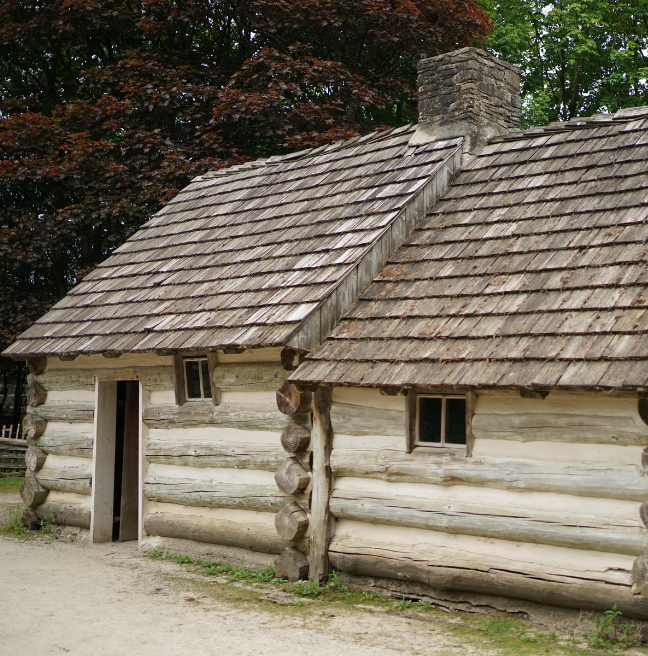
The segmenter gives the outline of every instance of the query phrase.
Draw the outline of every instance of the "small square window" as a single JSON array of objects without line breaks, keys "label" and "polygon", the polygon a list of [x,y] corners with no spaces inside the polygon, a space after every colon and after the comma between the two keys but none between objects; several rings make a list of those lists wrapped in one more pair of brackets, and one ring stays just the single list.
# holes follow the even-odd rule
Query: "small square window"
[{"label": "small square window", "polygon": [[211,399],[212,397],[209,370],[207,358],[186,358],[184,362],[185,391],[187,400],[196,400]]},{"label": "small square window", "polygon": [[416,443],[420,445],[444,445],[461,446],[467,444],[466,425],[466,397],[452,396],[438,396],[418,395],[416,399]]}]

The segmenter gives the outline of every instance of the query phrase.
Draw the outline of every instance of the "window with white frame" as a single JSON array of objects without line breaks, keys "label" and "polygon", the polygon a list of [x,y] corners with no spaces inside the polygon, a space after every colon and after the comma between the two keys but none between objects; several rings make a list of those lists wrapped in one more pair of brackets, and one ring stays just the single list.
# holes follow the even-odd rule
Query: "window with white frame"
[{"label": "window with white frame", "polygon": [[466,397],[451,395],[431,395],[419,394],[416,398],[415,444],[429,446],[440,445],[454,447],[466,446],[467,442],[466,407]]},{"label": "window with white frame", "polygon": [[185,358],[183,362],[184,370],[185,394],[188,401],[212,400],[212,394],[210,381],[208,361],[206,357],[196,357],[194,358]]}]

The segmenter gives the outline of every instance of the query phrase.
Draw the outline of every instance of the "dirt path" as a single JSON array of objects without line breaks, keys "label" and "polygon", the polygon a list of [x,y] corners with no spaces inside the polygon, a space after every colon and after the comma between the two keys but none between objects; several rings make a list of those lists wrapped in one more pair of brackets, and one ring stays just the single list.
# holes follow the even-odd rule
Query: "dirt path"
[{"label": "dirt path", "polygon": [[[0,554],[3,608],[0,618],[1,653],[19,655],[64,653],[96,656],[239,655],[269,656],[306,653],[310,656],[328,656],[342,653],[346,656],[384,655],[397,653],[394,649],[373,644],[364,645],[355,640],[340,639],[335,628],[325,634],[306,628],[276,612],[286,610],[276,605],[264,612],[246,608],[246,603],[219,602],[211,596],[187,592],[187,587],[173,578],[177,565],[149,560],[139,556],[131,544],[81,546],[0,538]],[[364,631],[379,627],[370,613],[363,613],[370,620]],[[407,640],[406,651],[412,654],[412,646]],[[447,641],[434,640],[439,648]],[[422,627],[428,635],[433,635],[429,628]]]},{"label": "dirt path", "polygon": [[[465,613],[448,613],[436,608],[429,614],[391,609],[356,598],[362,593],[350,591],[355,600],[346,602],[297,597],[293,589],[267,583],[236,582],[224,575],[206,575],[200,566],[179,564],[170,559],[145,557],[133,543],[91,545],[83,540],[72,543],[61,541],[74,538],[37,533],[26,540],[0,536],[0,653],[19,656],[66,653],[81,656],[284,656],[288,654],[315,656],[444,656],[525,656],[573,656],[591,653],[581,639],[571,645],[568,634],[557,635],[518,617],[499,615],[476,616]],[[640,647],[623,653],[644,655],[648,652]]]}]

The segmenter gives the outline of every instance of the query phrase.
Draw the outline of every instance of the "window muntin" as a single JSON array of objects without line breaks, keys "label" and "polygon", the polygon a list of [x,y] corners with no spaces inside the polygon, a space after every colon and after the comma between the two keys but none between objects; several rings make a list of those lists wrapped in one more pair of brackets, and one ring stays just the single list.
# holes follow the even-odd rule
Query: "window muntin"
[{"label": "window muntin", "polygon": [[450,396],[418,395],[416,406],[416,444],[430,446],[438,445],[457,446],[467,446],[466,415],[466,398],[462,396]]},{"label": "window muntin", "polygon": [[197,400],[212,399],[209,371],[207,358],[185,358],[184,363],[185,391],[187,400]]}]

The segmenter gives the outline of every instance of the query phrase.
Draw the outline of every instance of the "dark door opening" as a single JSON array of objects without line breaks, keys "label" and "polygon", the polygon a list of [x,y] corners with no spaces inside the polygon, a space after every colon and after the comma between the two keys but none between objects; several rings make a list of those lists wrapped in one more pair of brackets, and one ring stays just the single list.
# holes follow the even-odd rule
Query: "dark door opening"
[{"label": "dark door opening", "polygon": [[136,540],[138,536],[139,460],[139,381],[119,381],[117,385],[117,392],[115,438],[115,453],[112,539],[121,541]]}]

